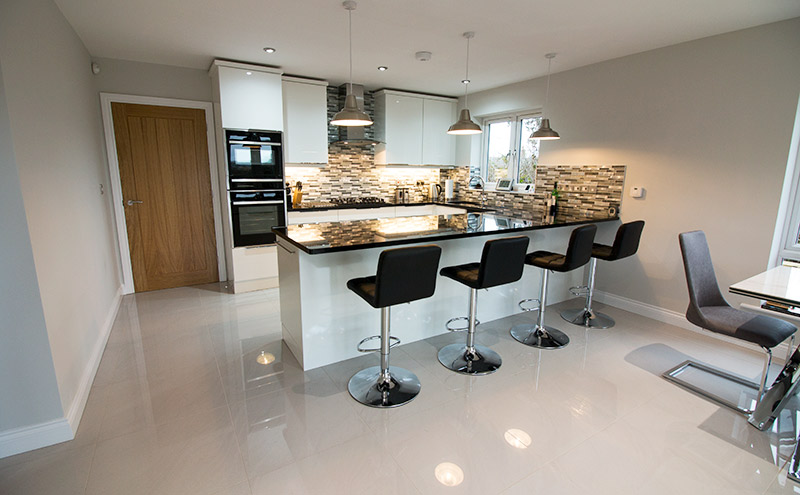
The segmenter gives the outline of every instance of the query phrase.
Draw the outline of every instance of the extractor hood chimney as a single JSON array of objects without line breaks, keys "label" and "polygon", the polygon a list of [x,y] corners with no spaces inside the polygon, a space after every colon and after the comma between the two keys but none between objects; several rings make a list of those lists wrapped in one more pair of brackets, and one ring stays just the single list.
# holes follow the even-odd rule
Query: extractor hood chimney
[{"label": "extractor hood chimney", "polygon": [[[335,143],[348,144],[377,144],[378,142],[371,138],[371,127],[361,126],[339,126],[339,140]],[[355,96],[360,109],[364,110],[364,89],[363,85],[357,84],[353,84],[349,93]],[[344,105],[344,101],[350,87],[350,83],[346,83],[339,86],[338,109]],[[369,128],[370,132],[366,132]]]}]

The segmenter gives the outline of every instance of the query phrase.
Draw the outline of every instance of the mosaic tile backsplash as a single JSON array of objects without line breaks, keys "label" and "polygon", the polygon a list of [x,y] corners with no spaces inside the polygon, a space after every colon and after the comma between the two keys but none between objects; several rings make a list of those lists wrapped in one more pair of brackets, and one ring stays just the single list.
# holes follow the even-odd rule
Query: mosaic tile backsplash
[{"label": "mosaic tile backsplash", "polygon": [[[374,161],[374,147],[368,144],[350,144],[332,143],[329,148],[329,163],[323,167],[286,167],[287,181],[294,185],[298,180],[303,183],[303,201],[328,201],[332,199],[371,196],[375,196],[390,202],[394,199],[397,186],[409,189],[411,203],[428,201],[428,184],[438,183],[444,188],[445,179],[453,179],[455,183],[454,191],[456,200],[481,202],[481,190],[470,190],[468,186],[469,168],[465,166],[448,169],[375,166]],[[619,209],[621,201],[625,174],[625,165],[546,165],[540,164],[537,168],[535,192],[531,194],[486,191],[485,196],[485,206],[528,212],[543,212],[546,201],[557,180],[562,194],[558,209],[565,214],[606,212],[611,205]],[[575,190],[582,186],[589,187],[589,192]]]}]

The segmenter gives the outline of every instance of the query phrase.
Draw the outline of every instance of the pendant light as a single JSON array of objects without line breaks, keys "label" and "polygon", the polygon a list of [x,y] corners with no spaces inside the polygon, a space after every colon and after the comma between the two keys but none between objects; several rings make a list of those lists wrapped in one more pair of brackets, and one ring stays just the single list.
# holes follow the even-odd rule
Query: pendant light
[{"label": "pendant light", "polygon": [[356,9],[357,3],[352,0],[345,0],[342,4],[345,9],[349,11],[349,43],[350,65],[350,77],[348,90],[342,110],[335,114],[330,124],[341,126],[368,126],[374,123],[367,114],[359,109],[355,95],[352,94],[353,79],[352,74],[352,11]]},{"label": "pendant light", "polygon": [[547,81],[545,102],[543,107],[541,124],[538,129],[531,134],[530,139],[549,140],[556,140],[560,139],[560,135],[550,127],[550,123],[549,118],[544,118],[549,95],[551,64],[552,59],[556,57],[556,53],[549,53],[544,56],[548,61],[548,66]]},{"label": "pendant light", "polygon": [[468,99],[468,85],[470,82],[468,75],[469,61],[469,40],[474,37],[475,33],[470,31],[463,33],[463,37],[467,39],[467,49],[465,78],[462,81],[465,87],[465,101],[464,108],[461,110],[459,120],[448,128],[447,133],[453,135],[469,135],[482,133],[481,127],[471,119],[470,111],[467,107]]}]

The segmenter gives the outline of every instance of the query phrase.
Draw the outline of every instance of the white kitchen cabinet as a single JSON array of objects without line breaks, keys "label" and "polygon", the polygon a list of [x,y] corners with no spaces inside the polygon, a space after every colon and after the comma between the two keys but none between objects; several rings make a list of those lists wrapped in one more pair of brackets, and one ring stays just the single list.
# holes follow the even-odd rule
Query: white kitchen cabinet
[{"label": "white kitchen cabinet", "polygon": [[423,101],[423,141],[422,148],[424,165],[434,165],[451,166],[455,165],[456,138],[446,132],[456,120],[456,102],[447,100],[427,98]]},{"label": "white kitchen cabinet", "polygon": [[337,222],[339,218],[337,210],[332,209],[330,210],[293,211],[288,211],[288,225],[294,225],[308,223]]},{"label": "white kitchen cabinet", "polygon": [[278,287],[278,273],[277,250],[275,245],[261,246],[234,248],[232,252],[234,293]]},{"label": "white kitchen cabinet", "polygon": [[284,157],[286,165],[299,164],[326,164],[328,160],[327,82],[289,77],[283,77],[284,153]]},{"label": "white kitchen cabinet", "polygon": [[210,71],[213,83],[215,102],[219,103],[223,128],[236,129],[283,130],[283,108],[281,70],[254,65],[215,60]]},{"label": "white kitchen cabinet", "polygon": [[375,162],[379,164],[453,166],[455,162],[455,137],[445,133],[456,117],[456,99],[385,90],[375,92],[376,139],[382,142],[376,146]]}]

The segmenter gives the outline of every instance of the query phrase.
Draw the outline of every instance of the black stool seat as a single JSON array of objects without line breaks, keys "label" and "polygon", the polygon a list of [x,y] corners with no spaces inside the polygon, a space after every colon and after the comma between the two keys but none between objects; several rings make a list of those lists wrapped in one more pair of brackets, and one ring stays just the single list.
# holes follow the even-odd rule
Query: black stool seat
[{"label": "black stool seat", "polygon": [[641,236],[645,222],[640,220],[623,224],[617,231],[613,245],[592,244],[592,257],[606,261],[616,261],[634,255],[638,249]]},{"label": "black stool seat", "polygon": [[440,270],[439,274],[459,282],[472,288],[478,288],[478,278],[480,266],[480,263],[467,263],[467,264],[451,266],[443,268]]},{"label": "black stool seat", "polygon": [[[477,290],[489,288],[514,282],[521,278],[524,267],[524,260],[529,241],[528,236],[517,236],[513,237],[491,240],[485,243],[480,262],[445,267],[440,270],[440,275],[450,278],[470,288],[470,295],[467,340],[466,344],[452,344],[439,349],[438,358],[441,364],[451,370],[462,374],[479,375],[492,373],[500,367],[502,359],[496,352],[485,346],[475,344],[474,339],[475,328],[479,323],[476,318],[477,308]],[[450,319],[448,324],[464,317]],[[449,330],[456,331],[448,326]]]},{"label": "black stool seat", "polygon": [[570,292],[577,296],[585,295],[585,302],[583,308],[566,309],[561,312],[561,317],[572,324],[588,328],[605,329],[615,326],[615,321],[610,316],[593,310],[592,306],[597,260],[615,261],[632,256],[637,252],[641,236],[645,222],[640,220],[622,224],[618,229],[612,246],[596,243],[592,244],[588,281],[587,286],[571,287]]},{"label": "black stool seat", "polygon": [[[346,286],[373,307],[381,309],[381,336],[367,337],[360,342],[357,349],[362,352],[380,351],[382,364],[359,371],[348,381],[348,390],[353,398],[365,405],[382,408],[400,406],[412,400],[419,394],[421,386],[419,380],[415,374],[407,370],[389,365],[390,348],[399,343],[399,338],[390,335],[390,307],[397,304],[406,303],[432,296],[435,290],[436,276],[442,249],[434,244],[385,250],[380,254],[376,275],[351,279]],[[361,347],[364,343],[380,338],[380,348],[366,349]]]},{"label": "black stool seat", "polygon": [[596,225],[587,225],[574,229],[571,234],[566,254],[562,254],[546,251],[536,251],[527,255],[524,263],[541,268],[559,272],[567,272],[585,265],[589,261],[592,256],[592,250],[593,242],[597,229]]},{"label": "black stool seat", "polygon": [[475,289],[483,289],[515,282],[521,278],[524,267],[523,261],[529,241],[528,236],[517,236],[508,238],[492,240],[485,243],[480,263],[470,263],[442,268],[440,274]]},{"label": "black stool seat", "polygon": [[435,290],[436,274],[441,253],[441,247],[434,245],[425,245],[392,249],[381,252],[376,275],[351,279],[347,283],[347,287],[361,297],[374,308],[381,308],[414,301],[432,296]]}]

